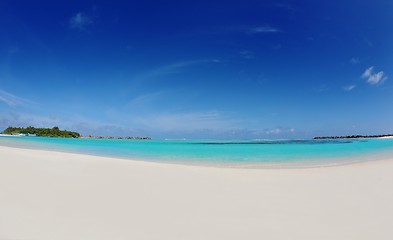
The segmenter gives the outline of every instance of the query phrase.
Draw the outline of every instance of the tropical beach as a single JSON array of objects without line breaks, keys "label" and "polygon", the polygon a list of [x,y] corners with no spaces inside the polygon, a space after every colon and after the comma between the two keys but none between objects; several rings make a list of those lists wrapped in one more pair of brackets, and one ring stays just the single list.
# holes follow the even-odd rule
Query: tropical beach
[{"label": "tropical beach", "polygon": [[393,180],[393,158],[333,167],[298,169],[251,169],[192,166],[116,159],[86,155],[27,149],[0,146],[1,157],[0,166],[0,239],[184,239],[369,239],[391,239],[393,215],[391,184]]},{"label": "tropical beach", "polygon": [[162,1],[25,1],[1,0],[0,9],[0,240],[288,240],[393,240],[393,80],[393,13],[393,1],[302,1],[280,0],[219,1],[211,0],[185,1],[180,0]]}]

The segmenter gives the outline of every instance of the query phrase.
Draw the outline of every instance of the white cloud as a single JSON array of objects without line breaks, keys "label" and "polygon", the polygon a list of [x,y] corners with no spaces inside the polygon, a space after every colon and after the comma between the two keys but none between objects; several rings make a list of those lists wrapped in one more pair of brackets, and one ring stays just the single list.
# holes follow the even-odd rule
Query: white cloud
[{"label": "white cloud", "polygon": [[350,86],[345,86],[344,89],[346,91],[352,91],[355,87],[356,89],[356,85],[348,85]]},{"label": "white cloud", "polygon": [[388,78],[383,71],[380,71],[376,73],[374,73],[374,66],[367,68],[363,73],[361,77],[365,79],[367,79],[367,83],[368,83],[371,85],[382,84],[385,80],[389,79]]},{"label": "white cloud", "polygon": [[377,73],[372,75],[368,78],[368,83],[373,84],[377,84],[381,82],[381,83],[385,80],[386,80],[387,77],[385,75],[383,71],[381,71]]},{"label": "white cloud", "polygon": [[182,138],[186,137],[195,138],[210,138],[214,139],[229,138],[235,139],[244,138],[261,138],[270,137],[275,138],[279,137],[284,138],[295,136],[296,132],[294,128],[286,128],[280,127],[269,129],[256,129],[238,128],[246,125],[244,120],[234,118],[226,113],[215,111],[202,111],[200,112],[167,113],[147,114],[130,114],[132,116],[122,115],[123,122],[114,123],[102,122],[85,118],[79,115],[69,116],[63,115],[54,115],[50,116],[30,114],[14,112],[0,112],[0,130],[10,126],[22,127],[31,126],[49,128],[56,126],[62,129],[66,129],[79,132],[83,135],[106,136],[146,136],[166,138]]},{"label": "white cloud", "polygon": [[78,12],[77,14],[72,17],[71,18],[69,22],[70,26],[70,28],[75,29],[82,30],[86,30],[87,27],[93,23],[92,19],[84,13],[82,12]]},{"label": "white cloud", "polygon": [[373,68],[375,67],[371,66],[373,67],[370,67],[364,71],[363,75],[362,73],[362,78],[367,78],[371,76],[372,74]]},{"label": "white cloud", "polygon": [[277,128],[266,130],[262,133],[270,135],[287,134],[290,133],[295,133],[295,129],[293,128],[288,128],[290,129],[280,127],[278,128]]},{"label": "white cloud", "polygon": [[354,65],[359,64],[357,63],[361,63],[360,62],[359,58],[351,58],[349,62]]},{"label": "white cloud", "polygon": [[279,128],[274,129],[268,130],[264,133],[269,134],[278,134],[282,133],[283,130]]},{"label": "white cloud", "polygon": [[285,136],[289,136],[296,133],[296,130],[293,128],[279,127],[274,128],[261,130],[260,129],[248,130],[249,131],[248,133],[253,135],[253,136],[257,135],[262,136],[266,136],[264,137],[275,135]]},{"label": "white cloud", "polygon": [[28,104],[33,104],[33,102],[29,100],[16,96],[8,92],[4,91],[0,89],[0,102],[2,102],[8,105],[9,106],[14,107],[23,105]]}]

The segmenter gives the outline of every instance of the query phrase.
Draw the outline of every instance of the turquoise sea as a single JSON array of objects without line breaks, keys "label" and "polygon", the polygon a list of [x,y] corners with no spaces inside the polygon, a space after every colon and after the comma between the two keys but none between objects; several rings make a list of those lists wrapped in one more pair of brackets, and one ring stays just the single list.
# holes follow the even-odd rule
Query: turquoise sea
[{"label": "turquoise sea", "polygon": [[76,139],[32,137],[5,137],[0,137],[0,145],[23,148],[40,149],[111,157],[149,161],[201,165],[240,166],[240,167],[277,166],[322,166],[342,164],[393,157],[393,139],[351,139],[329,140],[138,140],[116,139]]}]

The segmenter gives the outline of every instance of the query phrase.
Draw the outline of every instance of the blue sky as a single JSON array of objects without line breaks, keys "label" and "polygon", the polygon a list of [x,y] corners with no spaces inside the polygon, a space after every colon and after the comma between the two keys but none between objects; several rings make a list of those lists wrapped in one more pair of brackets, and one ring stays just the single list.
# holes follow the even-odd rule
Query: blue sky
[{"label": "blue sky", "polygon": [[393,133],[393,2],[384,0],[368,1],[204,1],[6,1],[0,1],[0,127],[17,126],[59,127],[95,135],[147,135],[157,138],[308,138],[319,135],[372,134]]}]

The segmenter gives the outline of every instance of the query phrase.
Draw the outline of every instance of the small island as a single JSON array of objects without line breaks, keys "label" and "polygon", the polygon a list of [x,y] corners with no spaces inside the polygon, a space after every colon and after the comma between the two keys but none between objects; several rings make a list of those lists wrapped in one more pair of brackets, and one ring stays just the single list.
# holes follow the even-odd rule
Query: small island
[{"label": "small island", "polygon": [[21,127],[10,127],[6,128],[3,132],[6,134],[13,135],[32,136],[49,137],[73,138],[78,138],[81,136],[78,132],[74,132],[66,130],[61,130],[56,126],[52,128],[37,128],[30,126],[25,128]]},{"label": "small island", "polygon": [[382,134],[380,135],[356,135],[338,136],[322,136],[314,137],[313,139],[317,140],[322,139],[346,139],[363,138],[380,138],[393,137],[393,134]]},{"label": "small island", "polygon": [[116,137],[112,136],[94,136],[90,135],[86,136],[82,136],[80,133],[66,130],[61,130],[56,126],[52,128],[37,128],[30,126],[25,128],[21,127],[9,127],[4,130],[3,133],[8,135],[19,136],[30,136],[47,137],[70,138],[84,138],[107,139],[117,139],[140,140],[150,140],[153,138],[146,136],[120,136]]}]

